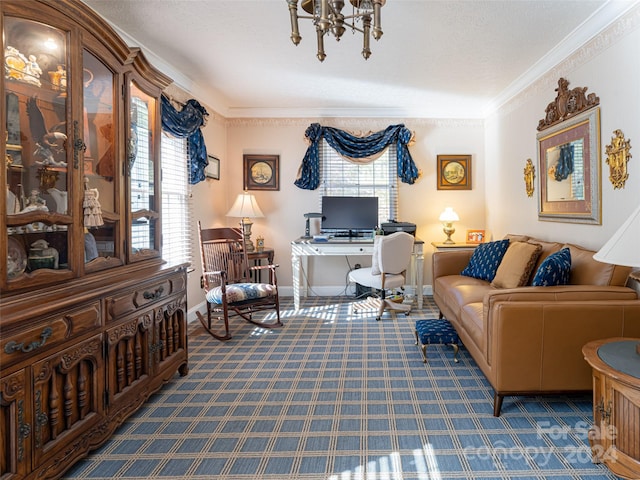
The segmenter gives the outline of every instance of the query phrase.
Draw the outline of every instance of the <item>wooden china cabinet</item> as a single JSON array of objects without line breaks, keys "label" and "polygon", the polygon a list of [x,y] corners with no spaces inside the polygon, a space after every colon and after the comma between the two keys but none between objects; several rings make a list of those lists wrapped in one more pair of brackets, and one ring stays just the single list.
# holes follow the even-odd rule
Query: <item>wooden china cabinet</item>
[{"label": "wooden china cabinet", "polygon": [[186,303],[186,265],[168,265],[161,260],[160,123],[160,94],[171,80],[150,66],[139,50],[128,46],[103,19],[78,0],[1,0],[0,5],[4,73],[0,78],[0,119],[3,129],[0,209],[0,479],[60,477],[73,463],[106,440],[150,395],[177,374],[187,374]]}]

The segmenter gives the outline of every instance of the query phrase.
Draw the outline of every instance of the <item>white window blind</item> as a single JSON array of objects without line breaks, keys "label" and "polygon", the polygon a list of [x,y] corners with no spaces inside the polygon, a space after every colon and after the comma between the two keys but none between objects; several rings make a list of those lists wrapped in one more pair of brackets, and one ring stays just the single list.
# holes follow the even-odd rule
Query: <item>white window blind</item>
[{"label": "white window blind", "polygon": [[322,196],[347,196],[378,197],[378,215],[379,225],[393,219],[397,219],[398,202],[396,149],[395,145],[389,146],[381,156],[371,163],[365,164],[357,164],[344,160],[323,138],[320,147],[321,184],[319,190],[319,197],[320,207]]},{"label": "white window blind", "polygon": [[[142,99],[134,96],[131,100],[136,113],[135,129],[137,140],[136,160],[133,165],[131,172],[131,211],[147,210],[151,208],[150,201],[154,187],[153,170],[150,166],[149,161],[150,153],[149,149],[150,137],[149,117],[148,104]],[[133,251],[143,250],[151,248],[151,239],[153,232],[154,222],[139,221],[132,224],[132,247]]]},{"label": "white window blind", "polygon": [[162,258],[169,263],[183,263],[192,261],[191,236],[193,230],[191,225],[193,216],[192,209],[192,198],[191,189],[188,179],[189,172],[188,165],[188,155],[187,140],[176,138],[163,132],[161,141],[162,181],[162,223],[163,227]]}]

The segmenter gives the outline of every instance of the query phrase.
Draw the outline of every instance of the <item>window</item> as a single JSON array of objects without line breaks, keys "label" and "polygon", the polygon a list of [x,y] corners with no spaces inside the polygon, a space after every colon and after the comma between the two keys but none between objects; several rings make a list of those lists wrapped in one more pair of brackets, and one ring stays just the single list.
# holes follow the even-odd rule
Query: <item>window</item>
[{"label": "window", "polygon": [[188,180],[188,158],[187,139],[176,138],[163,132],[161,142],[162,190],[162,221],[163,227],[162,258],[170,263],[192,262],[191,239],[192,199],[191,190]]},{"label": "window", "polygon": [[[137,96],[131,98],[133,116],[136,120],[131,122],[134,129],[137,141],[136,146],[136,160],[133,165],[130,178],[131,186],[131,211],[149,210],[151,204],[149,200],[153,198],[152,192],[154,188],[153,168],[150,168],[150,153],[149,149],[150,139],[149,112],[147,101]],[[133,251],[144,250],[152,248],[155,222],[141,219],[146,221],[138,221],[131,224],[132,246]]]},{"label": "window", "polygon": [[323,196],[373,196],[378,197],[378,213],[379,225],[397,217],[397,173],[396,148],[394,144],[390,146],[375,160],[367,164],[358,164],[345,160],[323,139],[320,146],[320,157],[321,179],[319,202]]}]

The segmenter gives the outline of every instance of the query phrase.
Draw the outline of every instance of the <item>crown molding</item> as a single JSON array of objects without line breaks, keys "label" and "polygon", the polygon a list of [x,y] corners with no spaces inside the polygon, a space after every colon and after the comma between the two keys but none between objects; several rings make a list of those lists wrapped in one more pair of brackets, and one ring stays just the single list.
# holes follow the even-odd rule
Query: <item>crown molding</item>
[{"label": "crown molding", "polygon": [[483,128],[484,124],[484,119],[472,119],[426,118],[418,117],[414,118],[382,117],[348,117],[340,116],[338,117],[279,117],[275,118],[257,117],[227,118],[225,123],[227,127],[307,127],[313,123],[319,123],[325,126],[344,129],[353,129],[362,130],[363,128],[375,130],[382,130],[390,125],[397,124],[403,124],[409,129],[425,127],[452,128],[468,127]]},{"label": "crown molding", "polygon": [[[589,59],[596,53],[607,48],[616,40],[629,32],[627,18],[639,17],[640,9],[640,0],[626,1],[615,1],[611,0],[602,6],[564,39],[511,84],[487,106],[483,116],[485,118],[496,112],[503,106],[522,93],[535,83],[548,76],[550,72],[568,69],[560,67],[572,64],[583,63]],[[590,55],[584,55],[585,50],[589,51]],[[555,82],[559,76],[554,73]]]}]

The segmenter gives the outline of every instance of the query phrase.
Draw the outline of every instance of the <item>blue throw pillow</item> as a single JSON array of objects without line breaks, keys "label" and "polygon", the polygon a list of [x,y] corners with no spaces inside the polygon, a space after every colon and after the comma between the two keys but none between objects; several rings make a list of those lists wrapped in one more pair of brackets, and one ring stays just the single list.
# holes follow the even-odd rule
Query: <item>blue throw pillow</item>
[{"label": "blue throw pillow", "polygon": [[461,275],[467,276],[491,282],[494,278],[499,265],[509,246],[509,238],[497,241],[491,242],[478,245],[471,257],[469,263],[461,273]]},{"label": "blue throw pillow", "polygon": [[532,286],[548,286],[565,285],[569,283],[571,264],[571,257],[569,248],[564,248],[550,255],[543,261],[538,269],[532,282]]}]

